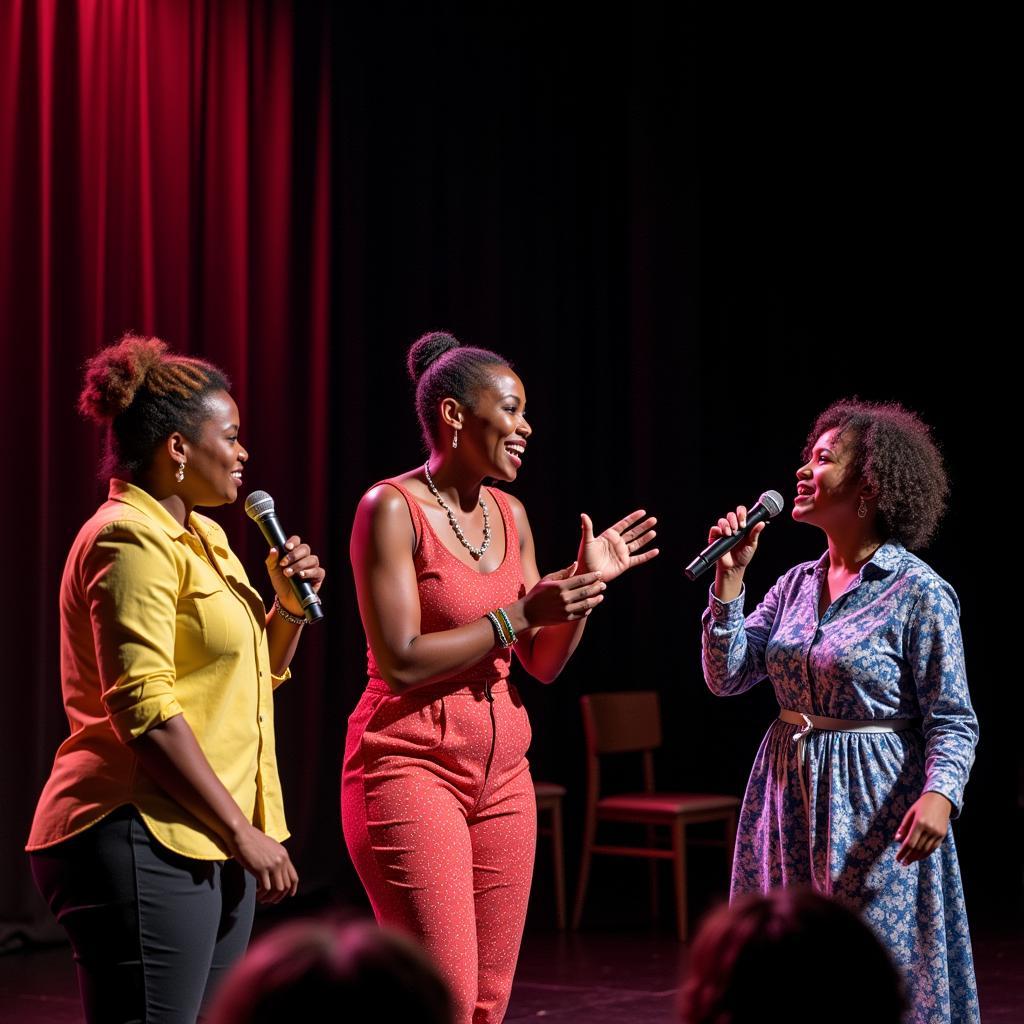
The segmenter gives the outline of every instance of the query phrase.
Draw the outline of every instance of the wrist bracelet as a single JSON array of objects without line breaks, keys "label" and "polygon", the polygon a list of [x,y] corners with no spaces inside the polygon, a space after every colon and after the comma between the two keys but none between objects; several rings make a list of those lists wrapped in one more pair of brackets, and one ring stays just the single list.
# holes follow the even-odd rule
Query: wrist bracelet
[{"label": "wrist bracelet", "polygon": [[507,637],[498,616],[492,610],[485,613],[490,622],[495,633],[496,638],[500,646],[505,650],[512,645]]},{"label": "wrist bracelet", "polygon": [[499,607],[496,611],[503,623],[509,639],[509,646],[513,646],[518,643],[518,638],[513,628],[510,620],[507,614],[503,608]]},{"label": "wrist bracelet", "polygon": [[285,609],[275,594],[274,606],[278,615],[287,622],[296,626],[304,626],[307,621],[305,617],[301,615],[296,615]]}]

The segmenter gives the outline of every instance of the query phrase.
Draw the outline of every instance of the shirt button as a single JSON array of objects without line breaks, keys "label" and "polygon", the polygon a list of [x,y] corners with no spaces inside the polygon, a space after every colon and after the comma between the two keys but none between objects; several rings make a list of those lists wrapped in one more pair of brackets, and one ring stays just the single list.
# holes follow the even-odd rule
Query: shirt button
[{"label": "shirt button", "polygon": [[263,715],[261,713],[258,717],[258,719],[259,723],[263,723],[264,719]]}]

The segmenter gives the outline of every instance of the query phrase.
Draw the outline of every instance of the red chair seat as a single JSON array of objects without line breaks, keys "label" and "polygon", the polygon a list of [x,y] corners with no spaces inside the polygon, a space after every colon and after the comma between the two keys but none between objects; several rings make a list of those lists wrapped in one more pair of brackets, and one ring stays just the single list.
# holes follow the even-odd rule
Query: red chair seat
[{"label": "red chair seat", "polygon": [[539,782],[535,781],[534,786],[535,794],[538,800],[546,798],[557,797],[564,797],[567,792],[566,788],[558,784],[545,782]]},{"label": "red chair seat", "polygon": [[602,798],[597,801],[598,814],[622,812],[647,814],[656,813],[671,817],[687,813],[722,810],[739,806],[739,798],[714,794],[684,793],[661,792],[650,793],[641,792],[615,795]]}]

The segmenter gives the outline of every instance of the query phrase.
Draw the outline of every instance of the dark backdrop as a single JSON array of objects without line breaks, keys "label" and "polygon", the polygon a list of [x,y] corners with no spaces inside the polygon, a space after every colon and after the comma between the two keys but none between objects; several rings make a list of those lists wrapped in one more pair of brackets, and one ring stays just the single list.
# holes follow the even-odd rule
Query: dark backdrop
[{"label": "dark backdrop", "polygon": [[[667,740],[658,765],[664,785],[741,792],[755,748],[775,709],[769,687],[730,701],[710,697],[699,674],[699,618],[707,593],[680,574],[718,513],[773,486],[791,500],[797,459],[814,413],[842,395],[901,400],[934,424],[954,486],[945,528],[925,556],[957,587],[982,740],[958,835],[972,913],[1018,914],[1021,876],[1018,754],[1007,502],[1018,461],[1012,383],[992,365],[1005,333],[992,301],[1009,278],[997,259],[1000,66],[988,27],[905,15],[738,8],[651,2],[611,16],[500,4],[466,13],[457,3],[382,7],[245,0],[119,0],[108,3],[7,0],[0,14],[0,311],[3,317],[4,524],[13,572],[2,598],[6,692],[0,748],[0,914],[14,935],[32,932],[40,918],[20,845],[65,723],[59,702],[56,599],[64,551],[97,500],[98,437],[72,411],[84,358],[131,327],[222,363],[236,383],[253,485],[273,492],[289,526],[310,537],[328,563],[327,625],[307,632],[291,684],[278,694],[279,755],[304,891],[360,901],[338,828],[338,774],[345,719],[364,683],[364,648],[346,560],[353,506],[369,483],[410,467],[422,456],[403,364],[406,345],[422,331],[439,327],[507,354],[524,376],[534,439],[515,491],[530,511],[542,572],[571,560],[583,509],[601,526],[640,504],[659,516],[661,559],[616,584],[563,677],[549,689],[518,677],[533,720],[536,774],[568,784],[570,826],[578,822],[584,765],[577,696],[590,690],[656,688],[662,695]],[[756,597],[792,562],[820,554],[823,535],[785,520],[770,526],[748,584]],[[255,579],[261,579],[259,538],[237,508],[218,511]],[[1001,541],[983,552],[986,531]]]}]

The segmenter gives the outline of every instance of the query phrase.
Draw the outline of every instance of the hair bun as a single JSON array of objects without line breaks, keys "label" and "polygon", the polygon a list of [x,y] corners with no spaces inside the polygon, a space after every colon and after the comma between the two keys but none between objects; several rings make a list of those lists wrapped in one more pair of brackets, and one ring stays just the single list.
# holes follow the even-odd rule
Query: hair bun
[{"label": "hair bun", "polygon": [[111,420],[128,408],[150,370],[165,359],[168,346],[156,337],[145,337],[129,333],[124,335],[117,343],[101,350],[87,362],[83,389],[77,406],[82,414],[98,422]]},{"label": "hair bun", "polygon": [[449,351],[461,347],[460,342],[451,334],[444,332],[430,332],[422,336],[410,347],[407,358],[407,366],[409,375],[413,382],[417,383],[431,364]]}]

